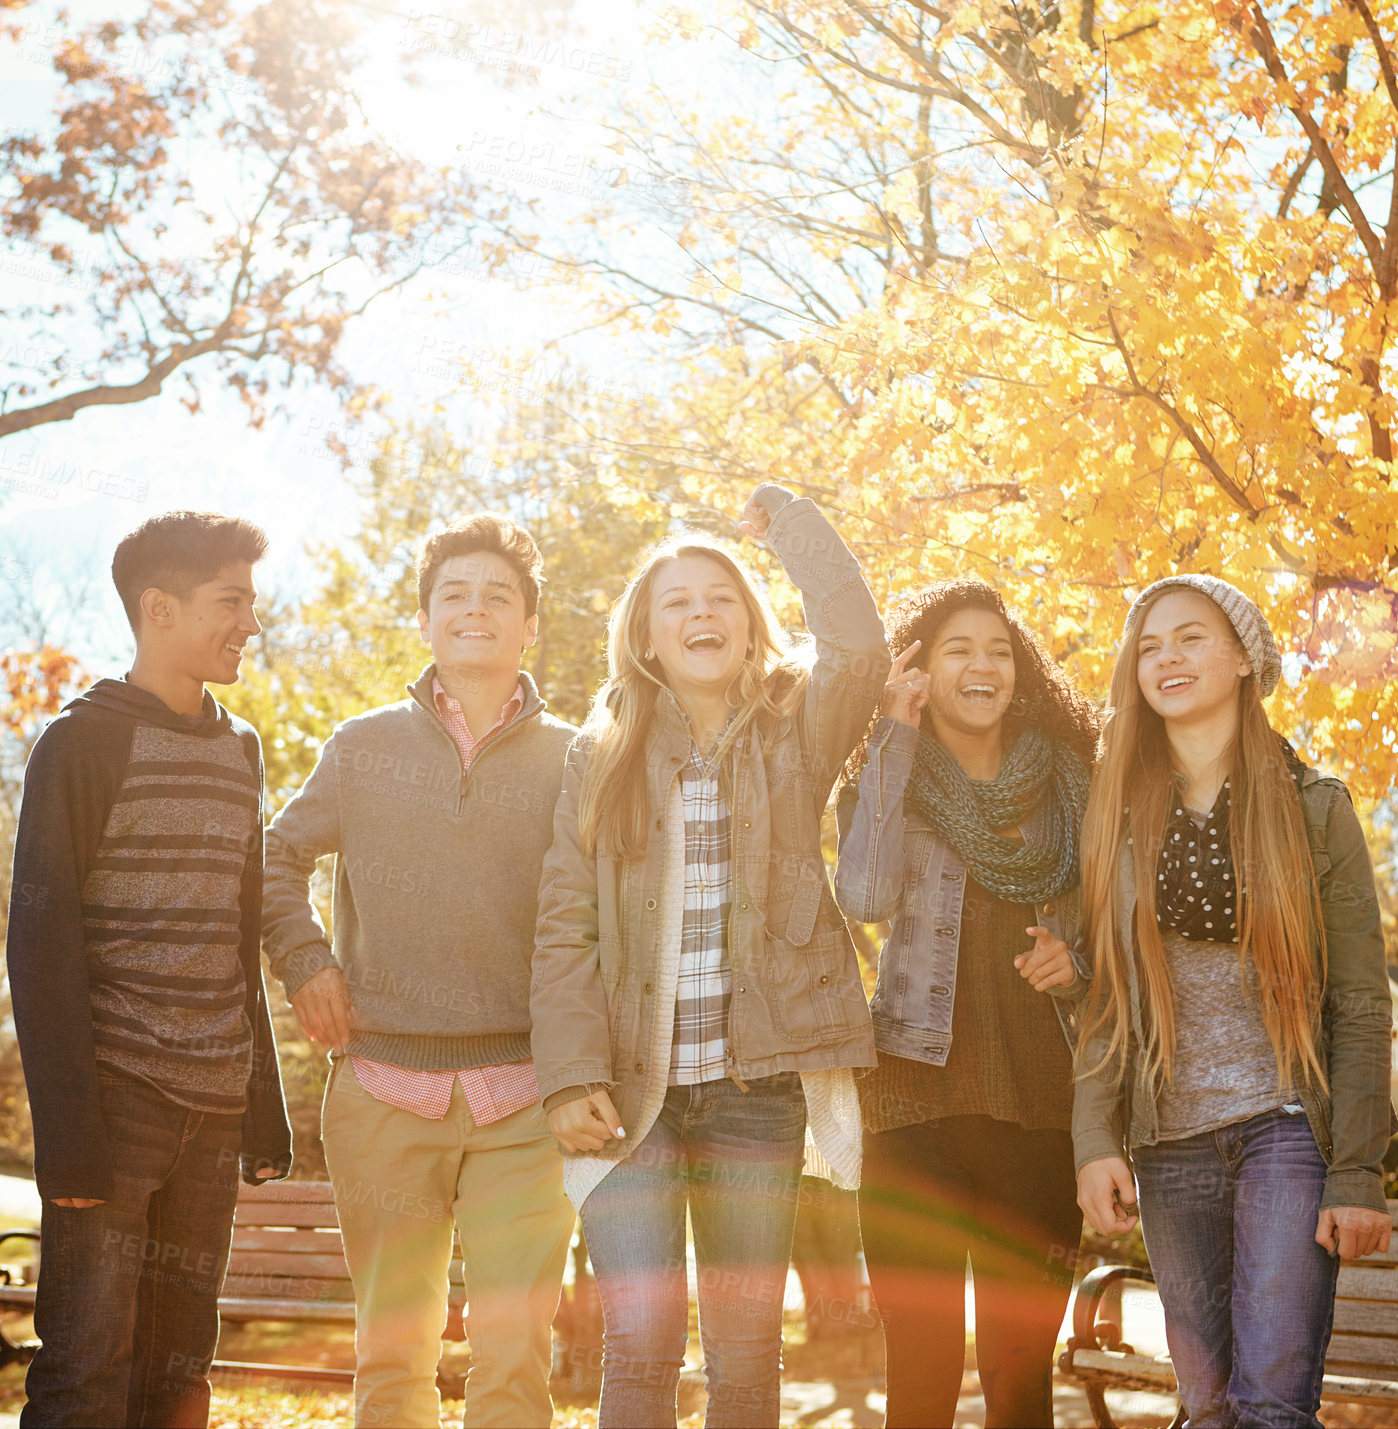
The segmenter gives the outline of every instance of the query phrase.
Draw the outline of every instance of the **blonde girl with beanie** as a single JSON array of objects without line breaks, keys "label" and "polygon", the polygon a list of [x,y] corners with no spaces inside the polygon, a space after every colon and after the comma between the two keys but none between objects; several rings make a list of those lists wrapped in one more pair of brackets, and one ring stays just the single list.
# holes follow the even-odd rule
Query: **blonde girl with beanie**
[{"label": "blonde girl with beanie", "polygon": [[1307,767],[1269,723],[1262,702],[1277,686],[1282,660],[1264,616],[1242,590],[1209,575],[1181,575],[1144,590],[1127,615],[1082,844],[1084,913],[1095,976],[1085,1016],[1073,1120],[1080,1206],[1098,1233],[1125,1232],[1139,1216],[1166,1318],[1167,1336],[1188,1426],[1316,1425],[1338,1262],[1388,1248],[1390,1230],[1379,1165],[1389,1141],[1390,1001],[1374,879],[1362,832],[1344,784]]}]

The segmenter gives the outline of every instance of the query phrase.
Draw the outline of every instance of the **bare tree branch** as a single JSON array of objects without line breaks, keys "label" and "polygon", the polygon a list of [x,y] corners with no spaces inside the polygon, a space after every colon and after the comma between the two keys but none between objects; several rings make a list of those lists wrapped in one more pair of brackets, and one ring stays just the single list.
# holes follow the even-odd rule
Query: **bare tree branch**
[{"label": "bare tree branch", "polygon": [[1250,7],[1253,22],[1248,32],[1248,36],[1269,74],[1278,86],[1284,103],[1299,123],[1366,252],[1377,283],[1384,267],[1383,247],[1363,211],[1317,121],[1303,105],[1279,55],[1273,34],[1259,0],[1254,0]]}]

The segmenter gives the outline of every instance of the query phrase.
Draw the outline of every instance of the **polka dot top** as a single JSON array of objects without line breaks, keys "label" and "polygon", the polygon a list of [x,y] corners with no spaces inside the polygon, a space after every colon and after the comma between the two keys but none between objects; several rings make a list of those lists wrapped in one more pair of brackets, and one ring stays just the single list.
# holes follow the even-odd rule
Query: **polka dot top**
[{"label": "polka dot top", "polygon": [[1178,795],[1163,836],[1157,867],[1156,915],[1161,928],[1189,939],[1230,943],[1238,941],[1236,910],[1240,894],[1232,861],[1230,823],[1230,783],[1225,781],[1211,811],[1197,815],[1186,809]]}]

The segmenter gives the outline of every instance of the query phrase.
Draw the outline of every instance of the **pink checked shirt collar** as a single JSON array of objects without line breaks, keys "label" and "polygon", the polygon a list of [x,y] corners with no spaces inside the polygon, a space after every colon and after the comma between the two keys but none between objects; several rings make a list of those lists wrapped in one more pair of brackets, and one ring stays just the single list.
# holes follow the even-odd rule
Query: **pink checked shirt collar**
[{"label": "pink checked shirt collar", "polygon": [[519,714],[525,701],[525,692],[522,682],[518,683],[514,693],[501,710],[500,717],[479,740],[473,738],[460,703],[447,693],[435,672],[432,685],[434,704],[460,752],[464,768],[469,769],[477,745],[492,734],[508,724]]}]

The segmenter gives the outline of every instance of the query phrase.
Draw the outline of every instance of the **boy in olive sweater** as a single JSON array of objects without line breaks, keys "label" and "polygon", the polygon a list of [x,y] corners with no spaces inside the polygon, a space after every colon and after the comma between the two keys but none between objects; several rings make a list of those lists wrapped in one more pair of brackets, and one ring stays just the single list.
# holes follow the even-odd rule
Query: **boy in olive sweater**
[{"label": "boy in olive sweater", "polygon": [[[268,829],[263,943],[305,1031],[334,1050],[323,1115],[323,1138],[356,1296],[356,1424],[436,1427],[440,1411],[436,1382],[454,1220],[463,1246],[472,1358],[464,1414],[467,1425],[548,1426],[551,1332],[574,1215],[562,1189],[562,1162],[542,1111],[530,1051],[529,992],[538,886],[572,726],[550,716],[519,659],[536,638],[541,559],[529,533],[502,517],[481,514],[429,538],[419,559],[419,627],[435,658],[401,701],[345,722],[332,733],[312,774]],[[318,857],[334,853],[333,948],[309,900],[308,883]]]}]

